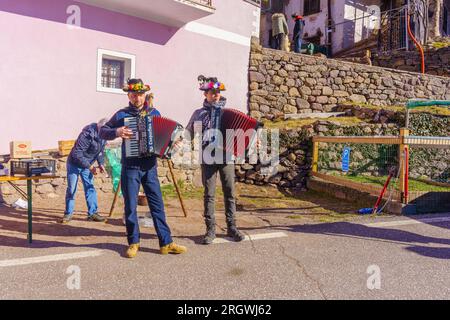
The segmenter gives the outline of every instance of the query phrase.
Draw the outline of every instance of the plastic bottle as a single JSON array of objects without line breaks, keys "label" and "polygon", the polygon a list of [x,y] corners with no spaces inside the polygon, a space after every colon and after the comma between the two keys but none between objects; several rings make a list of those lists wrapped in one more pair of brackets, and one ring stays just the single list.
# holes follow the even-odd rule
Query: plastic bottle
[{"label": "plastic bottle", "polygon": [[371,214],[373,212],[373,208],[363,208],[357,211],[359,212],[357,213],[362,214]]},{"label": "plastic bottle", "polygon": [[146,228],[150,228],[154,227],[153,221],[151,217],[149,217],[149,214],[144,215],[146,216],[139,216],[139,225],[142,227]]}]

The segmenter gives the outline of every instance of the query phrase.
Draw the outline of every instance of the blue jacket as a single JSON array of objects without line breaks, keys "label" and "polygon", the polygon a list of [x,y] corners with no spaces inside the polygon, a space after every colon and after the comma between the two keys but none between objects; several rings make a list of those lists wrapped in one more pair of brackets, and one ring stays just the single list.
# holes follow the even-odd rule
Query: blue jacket
[{"label": "blue jacket", "polygon": [[[114,114],[112,118],[101,128],[100,133],[100,138],[107,140],[113,140],[117,138],[117,128],[124,127],[124,118],[132,116],[135,117],[141,112],[129,103],[129,106],[120,110]],[[122,143],[122,158],[121,162],[124,167],[143,170],[148,170],[154,167],[157,163],[157,159],[156,155],[147,157],[139,158],[125,158],[125,143]],[[153,108],[154,109],[149,110],[149,115],[154,116],[160,116],[160,112]]]},{"label": "blue jacket", "polygon": [[78,137],[75,144],[70,153],[68,159],[69,162],[78,167],[88,169],[96,160],[100,166],[104,164],[104,156],[103,154],[106,141],[100,138],[96,123],[92,123],[84,128]]}]

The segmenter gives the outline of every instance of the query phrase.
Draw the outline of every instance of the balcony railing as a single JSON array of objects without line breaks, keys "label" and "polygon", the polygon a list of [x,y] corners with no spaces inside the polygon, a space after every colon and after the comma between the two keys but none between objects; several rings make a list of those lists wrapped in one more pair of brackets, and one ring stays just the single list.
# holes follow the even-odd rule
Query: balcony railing
[{"label": "balcony railing", "polygon": [[210,7],[212,7],[212,0],[188,0],[186,1],[191,2],[199,4]]},{"label": "balcony railing", "polygon": [[213,0],[163,0],[141,1],[106,0],[77,0],[78,2],[82,2],[91,5],[122,13],[171,26],[180,27],[192,21],[194,21],[215,13],[215,9],[213,6]]}]

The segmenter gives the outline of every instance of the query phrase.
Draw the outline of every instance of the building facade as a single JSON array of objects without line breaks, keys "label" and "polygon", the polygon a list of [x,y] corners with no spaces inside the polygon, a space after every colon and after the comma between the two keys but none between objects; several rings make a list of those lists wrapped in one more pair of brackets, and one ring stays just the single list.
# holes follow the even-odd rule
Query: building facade
[{"label": "building facade", "polygon": [[2,0],[0,6],[0,53],[2,58],[0,84],[0,154],[9,154],[9,142],[13,140],[30,140],[34,149],[56,148],[58,140],[75,139],[83,126],[109,116],[128,103],[127,96],[120,89],[128,77],[140,77],[151,86],[155,97],[155,105],[163,115],[186,124],[193,110],[201,106],[204,97],[198,89],[197,76],[201,74],[218,76],[227,86],[226,96],[230,107],[246,111],[248,86],[247,75],[251,36],[259,34],[260,9],[256,1],[234,0],[159,0],[145,1],[89,0],[72,1],[66,0]]},{"label": "building facade", "polygon": [[450,36],[450,0],[430,0],[429,7],[429,29],[428,36],[431,41],[434,38],[445,36]]},{"label": "building facade", "polygon": [[294,28],[294,21],[290,16],[295,13],[303,16],[305,21],[305,28],[304,39],[312,43],[319,45],[328,46],[331,53],[335,53],[349,48],[359,41],[368,37],[372,32],[373,18],[369,17],[374,6],[379,7],[382,1],[378,0],[360,0],[356,1],[350,0],[269,0],[263,8],[263,13],[260,37],[264,46],[270,47],[271,14],[275,12],[284,12],[288,21],[290,33],[289,37],[292,39],[292,32]]},{"label": "building facade", "polygon": [[450,28],[449,19],[450,0],[267,0],[263,5],[260,36],[262,44],[267,47],[271,47],[271,14],[278,12],[285,13],[290,29],[290,40],[294,26],[294,22],[290,15],[296,13],[302,15],[305,21],[305,30],[304,39],[309,42],[328,47],[329,56],[333,56],[352,48],[355,44],[374,36],[378,36],[378,30],[383,30],[380,34],[381,50],[392,50],[413,48],[414,46],[408,37],[406,27],[406,5],[415,12],[411,19],[412,32],[420,42],[424,43],[433,38],[447,35]]}]

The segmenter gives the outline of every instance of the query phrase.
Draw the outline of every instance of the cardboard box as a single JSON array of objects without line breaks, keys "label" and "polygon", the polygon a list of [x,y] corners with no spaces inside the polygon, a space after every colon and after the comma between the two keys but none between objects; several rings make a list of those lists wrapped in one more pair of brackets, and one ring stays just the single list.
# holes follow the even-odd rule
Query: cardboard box
[{"label": "cardboard box", "polygon": [[66,141],[58,141],[58,145],[59,155],[61,156],[65,156],[69,155],[76,141],[77,140],[68,140]]},{"label": "cardboard box", "polygon": [[10,157],[13,159],[32,158],[32,154],[31,141],[13,141],[11,142],[10,143]]}]

